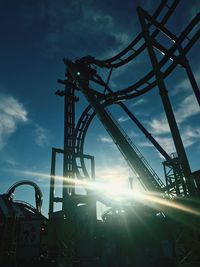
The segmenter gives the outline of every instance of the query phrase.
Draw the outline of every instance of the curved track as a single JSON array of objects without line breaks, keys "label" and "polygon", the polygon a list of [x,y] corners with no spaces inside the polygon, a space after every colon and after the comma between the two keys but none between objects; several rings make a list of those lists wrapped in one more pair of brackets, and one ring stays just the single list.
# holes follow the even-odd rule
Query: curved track
[{"label": "curved track", "polygon": [[[136,97],[141,95],[147,92],[156,86],[156,80],[150,83],[149,81],[154,75],[153,69],[139,81],[132,86],[123,90],[112,93],[107,94],[103,102],[105,106],[110,105],[120,100],[128,99]],[[83,173],[87,178],[88,174],[84,161],[83,156],[83,152],[84,144],[86,133],[91,122],[95,115],[95,113],[89,105],[84,111],[81,116],[77,124],[75,134],[76,138],[75,139],[76,152],[79,156]],[[200,30],[197,30],[195,34],[188,40],[187,36],[192,32],[195,26],[199,23],[200,19],[200,14],[197,14],[181,34],[178,40],[178,44],[180,44],[184,41],[187,41],[187,43],[183,49],[184,54],[187,54],[192,47],[200,36]],[[177,44],[176,43],[169,49],[168,53],[159,61],[160,68],[163,68],[167,62],[173,55],[177,48]],[[174,60],[163,72],[163,77],[166,78],[174,69],[180,62],[178,60]],[[80,178],[81,176],[79,171],[77,167],[77,172]],[[142,85],[144,87],[138,90]]]},{"label": "curved track", "polygon": [[[176,40],[169,50],[165,50],[165,54],[163,58],[159,62],[160,69],[165,68],[163,71],[163,78],[165,78],[174,70],[176,66],[180,64],[184,67],[184,62],[180,61],[182,60],[174,54],[181,45],[183,55],[184,54],[185,56],[199,38],[200,36],[200,30],[197,29],[195,33],[193,31],[198,24],[200,20],[200,14],[198,13],[187,26],[184,30]],[[134,84],[124,89],[104,95],[102,94],[103,98],[99,99],[105,107],[113,104],[122,100],[129,99],[139,96],[149,91],[157,85],[156,79],[150,82],[154,76],[154,72],[153,69],[148,73],[141,79]],[[142,31],[127,47],[115,56],[109,59],[105,60],[97,60],[93,58],[82,58],[89,64],[94,64],[100,67],[112,68],[116,68],[125,64],[132,60],[142,52],[146,48],[146,44],[141,45],[138,49],[135,49],[134,46],[138,45],[143,37]],[[96,114],[93,110],[90,105],[84,110],[77,124],[75,132],[75,141],[76,153],[80,159],[81,166],[84,177],[89,177],[84,160],[83,153],[85,137],[89,126],[92,120]],[[163,17],[164,18],[160,21],[163,26],[165,24],[173,12],[179,2],[179,1],[174,0],[170,8],[167,4],[168,1],[162,1],[153,16],[155,18],[157,18],[165,7],[169,8]],[[159,32],[157,28],[152,34],[152,36],[154,39]],[[77,167],[77,173],[80,178],[84,178]],[[134,52],[130,56],[123,58],[130,51]],[[190,34],[194,35],[189,39],[188,36]],[[183,41],[184,43],[184,48],[183,45]],[[149,23],[149,27],[151,26]],[[165,69],[166,64],[167,66]]]},{"label": "curved track", "polygon": [[6,194],[6,197],[9,199],[13,199],[14,192],[17,187],[24,185],[28,185],[34,188],[35,192],[35,199],[36,207],[35,209],[29,204],[22,201],[17,201],[18,203],[27,208],[32,210],[32,211],[40,213],[41,211],[42,204],[43,198],[42,192],[41,191],[37,184],[34,183],[34,182],[27,180],[22,180],[12,185],[8,190]]},{"label": "curved track", "polygon": [[[101,67],[112,68],[116,68],[128,63],[141,53],[146,48],[146,44],[140,45],[141,40],[143,39],[143,35],[141,31],[136,37],[128,46],[115,56],[105,60],[101,60],[93,59],[91,63],[97,65]],[[168,4],[169,0],[163,0],[153,15],[153,18],[156,19],[158,18],[162,11],[166,8],[166,12],[163,17],[160,21],[160,23],[165,24],[173,13],[175,9],[180,1],[181,0],[174,0],[170,7]],[[151,36],[154,38],[158,35],[159,31],[159,30],[156,29],[152,34]],[[132,54],[124,58],[125,55],[130,52],[131,50]],[[151,24],[149,24],[149,27],[151,27]],[[135,48],[138,47],[139,45],[139,48]]]},{"label": "curved track", "polygon": [[[154,78],[154,82],[150,82],[150,81],[154,76],[154,71],[152,70],[137,82],[127,88],[119,90],[111,94],[108,94],[107,97],[113,97],[117,100],[130,99],[136,97],[145,93],[152,89],[156,85],[156,81]],[[181,34],[177,41],[178,45],[181,45],[185,40],[187,43],[183,48],[183,53],[186,55],[195,43],[200,37],[200,30],[197,30],[189,40],[187,36],[193,31],[193,30],[198,24],[200,21],[200,13],[198,13],[189,24]],[[168,60],[173,57],[174,53],[177,49],[177,45],[175,42],[174,45],[169,49],[167,54],[160,60],[159,65],[161,69],[165,66]],[[163,77],[166,78],[174,69],[177,65],[181,63],[177,57],[177,60],[173,60],[169,66],[163,71]],[[143,86],[145,87],[141,88],[139,88]]]}]

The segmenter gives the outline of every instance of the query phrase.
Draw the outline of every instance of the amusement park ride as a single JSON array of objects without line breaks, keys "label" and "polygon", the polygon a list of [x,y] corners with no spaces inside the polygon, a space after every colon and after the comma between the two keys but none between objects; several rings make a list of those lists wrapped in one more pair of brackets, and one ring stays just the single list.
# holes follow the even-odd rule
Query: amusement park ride
[{"label": "amusement park ride", "polygon": [[[200,14],[198,13],[181,33],[178,37],[165,26],[180,1],[176,0],[171,1],[163,0],[152,16],[138,6],[137,11],[142,30],[126,48],[113,57],[106,60],[101,60],[88,56],[72,61],[65,58],[64,63],[66,67],[65,79],[57,81],[65,87],[63,91],[58,90],[55,94],[64,97],[64,149],[52,148],[50,185],[49,218],[45,218],[41,213],[41,192],[37,185],[29,181],[22,181],[11,187],[6,194],[0,196],[1,219],[0,230],[4,237],[0,243],[0,266],[73,266],[116,266],[123,267],[188,266],[194,267],[200,266],[200,210],[199,206],[200,170],[192,174],[165,83],[165,79],[178,66],[184,67],[199,106],[200,104],[200,92],[186,55],[200,37]],[[122,202],[113,201],[99,196],[95,179],[94,156],[84,154],[84,143],[88,128],[96,114],[101,122],[132,170],[137,173],[138,178],[145,191],[136,197],[128,193]],[[126,105],[126,100],[141,96],[156,86],[157,85],[176,150],[176,156],[169,155],[139,121]],[[163,163],[165,177],[165,181],[161,180],[135,145],[112,116],[109,110],[110,105],[118,105],[129,117],[165,159]],[[113,71],[134,60],[146,48],[152,65],[152,70],[134,84],[119,91],[112,91],[109,84]],[[35,188],[36,208],[26,203],[13,201],[13,194],[16,187],[24,184],[29,184]],[[63,156],[62,196],[55,196],[56,180],[62,178],[56,175],[56,158],[59,153]],[[80,101],[76,95],[78,89],[89,103],[77,121],[76,115],[76,106]],[[102,216],[102,220],[98,220],[96,214],[96,204],[97,200],[110,207]],[[166,48],[162,43],[156,39],[158,35],[162,37],[163,33],[170,40],[171,44],[170,48]],[[100,69],[109,70],[108,78],[105,82],[98,73]],[[86,195],[78,194],[75,189],[76,185],[80,185],[85,189]],[[55,210],[55,203],[62,203],[62,210]],[[12,211],[4,214],[2,207],[6,207]],[[156,50],[162,53],[162,57],[159,61]],[[91,169],[89,171],[85,160],[90,161]],[[91,85],[95,84],[102,90],[95,90]]]}]

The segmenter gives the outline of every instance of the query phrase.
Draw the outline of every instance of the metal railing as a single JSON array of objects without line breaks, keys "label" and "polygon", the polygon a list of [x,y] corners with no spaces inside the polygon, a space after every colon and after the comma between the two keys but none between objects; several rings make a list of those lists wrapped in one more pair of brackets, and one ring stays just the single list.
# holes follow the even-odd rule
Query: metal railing
[{"label": "metal railing", "polygon": [[164,189],[165,185],[153,169],[136,146],[130,138],[125,132],[121,126],[117,121],[112,115],[108,109],[107,108],[105,109],[107,113],[118,128],[130,145],[139,158],[143,164],[143,168],[145,167],[151,175],[152,177],[152,181],[156,187],[157,182],[162,189],[163,187]]}]

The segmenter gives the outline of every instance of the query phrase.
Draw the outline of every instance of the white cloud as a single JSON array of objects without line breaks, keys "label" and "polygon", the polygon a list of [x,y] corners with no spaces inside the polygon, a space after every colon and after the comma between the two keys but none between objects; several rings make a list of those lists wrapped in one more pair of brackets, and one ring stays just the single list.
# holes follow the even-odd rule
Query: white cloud
[{"label": "white cloud", "polygon": [[117,119],[119,123],[120,122],[125,122],[129,120],[130,118],[126,116],[121,116]]},{"label": "white cloud", "polygon": [[129,35],[125,33],[120,33],[122,32],[118,33],[116,32],[114,33],[113,34],[113,35],[118,42],[119,42],[122,47],[127,46],[131,40]]},{"label": "white cloud", "polygon": [[[183,92],[191,94],[193,91],[191,84],[188,78],[188,77],[184,79],[177,84],[175,88],[172,92],[173,97],[174,96],[180,93],[184,93]],[[197,83],[200,83],[200,70],[199,70],[194,73],[194,76]]]},{"label": "white cloud", "polygon": [[112,141],[111,137],[107,136],[99,136],[97,139],[97,141],[99,141],[103,143],[113,143],[113,139]]},{"label": "white cloud", "polygon": [[26,109],[24,107],[18,100],[11,96],[1,95],[0,96],[0,149],[2,149],[6,144],[8,139],[17,129],[19,123],[24,123],[28,121],[28,116],[27,118],[28,113]]},{"label": "white cloud", "polygon": [[[118,44],[116,47],[109,47],[109,49],[105,51],[103,57],[108,58],[112,57],[119,53],[119,52],[131,42],[131,39],[129,35],[125,33],[121,32],[116,32],[116,31],[114,27],[112,27],[110,32],[108,33],[111,35],[109,36],[114,38]],[[113,77],[117,77],[122,73],[123,73],[127,70],[128,66],[124,65],[123,68],[116,68],[112,75]],[[112,85],[114,88],[113,84]]]},{"label": "white cloud", "polygon": [[[186,126],[182,131],[182,140],[184,144],[184,148],[185,146],[186,148],[200,141],[200,127],[196,127]],[[172,137],[168,135],[169,136],[156,136],[155,138],[158,143],[163,147],[165,151],[169,154],[173,153],[175,150],[175,148]],[[138,144],[142,147],[151,147],[153,146],[150,142],[146,141],[142,142],[141,142]]]},{"label": "white cloud", "polygon": [[137,144],[141,147],[153,147],[153,144],[151,142],[145,141],[144,142],[140,142]]},{"label": "white cloud", "polygon": [[148,101],[146,99],[142,98],[130,104],[130,107],[134,107],[139,105],[143,103],[146,103]]},{"label": "white cloud", "polygon": [[113,18],[109,15],[105,15],[98,13],[100,14],[93,14],[92,19],[93,17],[94,22],[95,22],[102,25],[103,24],[104,26],[105,24],[107,28],[114,26],[113,25]]},{"label": "white cloud", "polygon": [[35,137],[35,141],[38,146],[43,147],[47,146],[49,143],[49,131],[46,129],[36,124],[35,126],[36,128],[35,127],[35,132],[36,136]]},{"label": "white cloud", "polygon": [[172,96],[174,96],[180,93],[182,93],[187,91],[192,88],[190,88],[191,86],[189,80],[190,79],[185,79],[180,82],[179,83],[172,92]]},{"label": "white cloud", "polygon": [[15,167],[19,165],[20,164],[16,161],[17,160],[11,157],[5,157],[4,162],[11,167]]},{"label": "white cloud", "polygon": [[[200,127],[194,127],[188,126],[184,128],[182,132],[182,140],[185,148],[186,148],[194,144],[200,140]],[[162,145],[165,150],[169,153],[173,153],[175,150],[175,148],[173,142],[172,137],[157,137],[155,138],[158,142],[158,143]]]},{"label": "white cloud", "polygon": [[[184,122],[189,118],[199,113],[199,107],[195,98],[194,95],[187,95],[183,100],[177,107],[177,108],[174,113],[176,120],[179,125]],[[148,122],[146,123],[150,126],[150,130],[153,134],[160,135],[165,134],[170,132],[170,129],[166,118],[163,112],[159,117],[155,118]]]},{"label": "white cloud", "polygon": [[[182,142],[183,140],[184,147],[188,147],[196,143],[200,140],[200,127],[191,126],[189,125],[186,126],[182,123],[185,123],[190,117],[195,115],[199,113],[199,107],[194,96],[195,95],[189,95],[184,98],[182,102],[180,102],[176,109],[174,113],[181,132]],[[150,127],[150,132],[155,135],[155,138],[160,145],[164,148],[168,154],[175,152],[175,148],[172,137],[169,135],[170,131],[168,123],[164,113],[163,112],[159,117],[155,118],[148,122],[147,123]],[[147,147],[152,146],[147,142],[146,142],[139,144]]]},{"label": "white cloud", "polygon": [[148,122],[149,125],[151,129],[150,128],[151,133],[158,135],[165,134],[170,132],[169,126],[167,120],[164,116],[164,114],[162,114],[158,119],[154,119]]},{"label": "white cloud", "polygon": [[27,112],[23,106],[18,100],[11,96],[0,95],[1,96],[0,103],[0,109],[1,113],[5,114],[5,115],[13,118],[17,120],[22,121],[24,122],[28,120],[27,116]]},{"label": "white cloud", "polygon": [[[175,149],[172,138],[168,137],[160,136],[156,136],[155,138],[156,140],[161,146],[168,154],[172,153],[176,150]],[[153,147],[153,144],[149,141],[150,142],[146,141],[143,141],[145,142],[140,142],[139,145],[141,147]]]},{"label": "white cloud", "polygon": [[[124,30],[117,26],[119,22],[112,14],[112,9],[106,11],[90,3],[92,1],[84,1],[84,5],[81,0],[76,1],[67,1],[69,2],[67,6],[62,3],[56,4],[53,1],[49,4],[45,15],[42,8],[42,14],[41,18],[44,19],[48,16],[48,25],[47,30],[42,40],[41,45],[45,50],[46,55],[50,57],[54,56],[61,51],[64,43],[65,49],[72,51],[70,56],[83,56],[88,53],[87,48],[90,54],[96,53],[100,57],[109,57],[114,55],[123,48],[128,45],[131,40],[131,37]],[[74,46],[78,52],[78,55],[72,55]],[[66,43],[66,38],[69,34],[72,37]],[[101,49],[106,46],[108,49]],[[96,40],[101,40],[101,42],[96,42]],[[84,49],[81,49],[83,45]]]},{"label": "white cloud", "polygon": [[159,136],[155,137],[156,141],[163,147],[165,151],[169,154],[173,153],[175,151],[175,147],[173,141],[174,140],[170,137],[157,137]]},{"label": "white cloud", "polygon": [[200,138],[200,127],[195,127],[187,126],[184,130],[182,135],[183,139],[183,140],[185,147],[188,147],[192,145],[197,142],[199,142]]},{"label": "white cloud", "polygon": [[181,123],[190,117],[199,113],[199,107],[197,103],[196,98],[195,99],[194,95],[190,95],[186,97],[179,105],[176,112],[175,113],[175,117],[177,118],[177,122],[180,123]]},{"label": "white cloud", "polygon": [[[115,18],[111,15],[106,14],[100,10],[95,8],[91,6],[87,6],[87,8],[83,8],[84,13],[84,17],[88,19],[87,24],[88,22],[87,28],[95,25],[96,27],[96,32],[98,31],[102,31],[105,33],[104,37],[105,39],[105,36],[112,38],[116,41],[117,45],[113,47],[113,46],[108,47],[108,50],[102,54],[103,57],[108,58],[113,56],[118,53],[132,41],[132,39],[130,35],[125,32],[120,30],[119,32],[118,27],[116,27],[116,23]],[[94,23],[90,24],[90,19],[91,17]]]}]

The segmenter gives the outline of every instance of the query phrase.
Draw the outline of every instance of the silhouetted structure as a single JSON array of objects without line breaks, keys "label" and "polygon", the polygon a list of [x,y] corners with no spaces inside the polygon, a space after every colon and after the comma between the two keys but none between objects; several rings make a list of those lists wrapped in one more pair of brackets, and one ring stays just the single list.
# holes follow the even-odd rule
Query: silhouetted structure
[{"label": "silhouetted structure", "polygon": [[[65,79],[57,81],[65,86],[63,91],[58,90],[55,94],[64,97],[64,149],[53,148],[52,153],[50,187],[49,214],[46,247],[46,252],[42,258],[39,254],[35,262],[49,266],[78,267],[85,266],[122,267],[189,266],[194,267],[200,265],[199,250],[199,209],[198,205],[199,193],[199,172],[191,173],[190,167],[164,80],[179,64],[185,68],[195,96],[200,105],[200,93],[186,55],[200,36],[199,30],[195,30],[200,20],[200,14],[196,15],[177,38],[165,25],[178,4],[178,0],[169,1],[163,0],[152,16],[138,6],[137,10],[142,30],[128,46],[112,58],[101,60],[89,56],[72,61],[64,58],[64,63],[66,67]],[[130,167],[138,175],[138,179],[147,192],[138,197],[132,198],[127,197],[124,201],[117,203],[101,196],[90,186],[95,185],[95,171],[94,156],[84,154],[84,143],[88,128],[95,116],[97,116]],[[169,125],[176,150],[176,156],[169,155],[131,112],[125,104],[125,100],[141,96],[157,85]],[[165,175],[165,182],[161,180],[133,142],[110,113],[109,106],[118,104],[165,159],[163,163]],[[152,64],[152,70],[133,85],[115,92],[110,88],[109,84],[113,71],[135,59],[146,48]],[[56,196],[55,190],[58,177],[56,175],[56,159],[57,154],[63,155],[62,195]],[[79,100],[76,96],[76,90],[80,90],[89,103],[79,118],[76,118],[76,104]],[[98,220],[96,214],[96,201],[102,202],[111,208],[102,215],[102,220]],[[159,33],[164,33],[172,42],[171,47],[167,48],[156,38]],[[108,81],[103,80],[98,73],[99,69],[109,69]],[[86,195],[78,194],[75,189],[78,182],[85,188]],[[164,55],[159,62],[156,55],[155,48]],[[55,210],[55,203],[61,203],[61,210]],[[90,84],[96,84],[102,90],[95,90]],[[84,159],[90,160],[90,171]],[[150,33],[149,28],[154,29]]]}]

